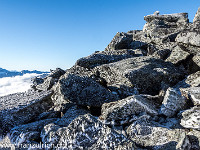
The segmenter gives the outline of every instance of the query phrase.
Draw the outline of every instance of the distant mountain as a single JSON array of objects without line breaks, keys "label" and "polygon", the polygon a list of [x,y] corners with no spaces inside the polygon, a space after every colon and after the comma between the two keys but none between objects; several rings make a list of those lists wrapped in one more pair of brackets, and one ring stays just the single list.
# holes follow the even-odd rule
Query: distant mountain
[{"label": "distant mountain", "polygon": [[35,70],[31,71],[27,70],[22,70],[21,72],[15,71],[11,71],[1,68],[0,69],[0,78],[6,77],[10,77],[19,76],[17,75],[21,76],[28,73],[34,73],[39,74],[50,73],[48,72],[44,72]]}]

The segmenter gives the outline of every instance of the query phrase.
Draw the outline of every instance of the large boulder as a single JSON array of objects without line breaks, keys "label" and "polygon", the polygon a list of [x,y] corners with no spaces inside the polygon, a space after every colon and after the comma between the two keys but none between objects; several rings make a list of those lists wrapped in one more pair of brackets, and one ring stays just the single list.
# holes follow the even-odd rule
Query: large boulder
[{"label": "large boulder", "polygon": [[163,82],[172,86],[182,79],[184,75],[183,71],[177,68],[172,64],[156,58],[149,56],[140,56],[142,57],[131,58],[108,64],[99,66],[94,68],[94,71],[99,71],[100,75],[100,77],[104,78],[107,82],[107,85],[110,86],[115,87],[124,86],[128,89],[130,89],[137,88],[140,93],[151,94],[149,95],[154,95],[158,94],[158,93],[161,88],[161,83]]},{"label": "large boulder", "polygon": [[19,148],[25,146],[25,144],[33,144],[38,143],[38,145],[41,141],[40,140],[40,136],[41,130],[42,130],[44,126],[57,120],[56,118],[52,119],[48,119],[35,122],[27,124],[17,126],[12,129],[11,130],[9,136],[10,139],[13,144],[20,146]]},{"label": "large boulder", "polygon": [[182,129],[170,129],[166,127],[162,127],[162,126],[158,124],[154,124],[153,122],[149,121],[149,118],[145,116],[142,116],[142,117],[133,122],[127,129],[126,131],[127,133],[129,138],[137,144],[137,145],[142,146],[148,149],[153,149],[160,150],[162,149],[167,150],[176,149],[176,147],[179,141],[180,141],[185,137],[186,133],[187,132]]},{"label": "large boulder", "polygon": [[0,97],[0,105],[1,103],[0,110],[0,122],[1,126],[0,128],[3,129],[4,133],[6,133],[6,131],[17,125],[23,124],[35,119],[37,116],[43,112],[47,111],[53,104],[51,99],[52,91],[45,91],[41,92],[31,91],[27,91],[29,92],[12,94],[11,95]]},{"label": "large boulder", "polygon": [[83,116],[80,116],[71,122],[71,123],[63,133],[58,143],[62,148],[73,149],[93,149],[94,147],[97,149],[114,149],[120,145],[122,145],[127,142],[131,142],[126,137],[121,134],[119,134],[112,129],[103,124],[94,117],[88,114],[87,114]]},{"label": "large boulder", "polygon": [[175,39],[176,35],[173,35],[173,34],[178,32],[185,27],[185,25],[189,22],[188,18],[188,14],[186,13],[169,14],[161,15],[158,12],[152,15],[148,15],[144,17],[144,19],[147,23],[145,24],[143,28],[143,32],[145,32],[148,36],[155,37],[159,37],[162,39],[163,36],[168,35],[172,35],[171,40],[169,36],[169,41],[172,41]]},{"label": "large boulder", "polygon": [[179,89],[173,88],[168,88],[164,97],[164,99],[160,110],[161,114],[163,114],[168,117],[171,117],[177,113],[178,111],[183,110],[187,107],[187,101],[188,101],[186,97],[182,96],[181,91]]},{"label": "large boulder", "polygon": [[102,105],[102,114],[99,118],[105,122],[107,124],[113,124],[121,125],[126,124],[132,117],[130,116],[134,115],[137,115],[141,113],[146,112],[146,113],[154,116],[158,114],[156,109],[154,105],[153,105],[146,99],[139,95],[135,95],[126,98],[122,100],[116,101],[117,102],[106,103]]},{"label": "large boulder", "polygon": [[63,102],[64,101],[70,102],[75,104],[85,106],[89,106],[100,107],[103,103],[115,101],[119,99],[117,95],[115,94],[114,94],[104,87],[91,78],[87,76],[77,75],[79,74],[66,73],[58,82],[55,86],[54,89],[55,92],[53,96],[52,97],[54,102],[61,101]]},{"label": "large boulder", "polygon": [[106,48],[105,50],[108,51],[114,50],[127,49],[136,49],[144,47],[148,44],[145,43],[140,41],[133,40],[134,35],[138,33],[136,32],[130,32],[126,33],[122,32],[118,32],[114,37],[107,47]]},{"label": "large boulder", "polygon": [[181,120],[181,125],[185,128],[200,130],[200,108],[196,106],[197,107],[190,108],[192,109],[187,110],[182,113],[183,118]]},{"label": "large boulder", "polygon": [[172,51],[170,55],[166,60],[167,61],[171,62],[176,65],[178,65],[185,60],[186,60],[190,55],[191,54],[183,50],[178,46],[176,46]]},{"label": "large boulder", "polygon": [[89,56],[82,58],[78,60],[77,59],[76,65],[77,65],[87,68],[93,68],[100,65],[105,64],[106,64],[118,61],[123,59],[130,58],[135,56],[135,52],[133,50],[123,49],[125,50],[109,51],[105,51],[97,52]]}]

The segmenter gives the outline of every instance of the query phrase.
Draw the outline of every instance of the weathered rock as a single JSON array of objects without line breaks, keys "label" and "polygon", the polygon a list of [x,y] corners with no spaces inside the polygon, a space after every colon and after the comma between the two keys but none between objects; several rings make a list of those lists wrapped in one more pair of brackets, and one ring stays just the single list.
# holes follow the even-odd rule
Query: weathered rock
[{"label": "weathered rock", "polygon": [[46,144],[47,146],[48,144],[48,149],[52,149],[51,148],[56,146],[58,143],[63,133],[67,128],[65,127],[61,127],[57,125],[53,124],[55,123],[49,123],[51,124],[47,124],[46,127],[45,125],[42,131],[41,132],[40,136],[42,140],[42,142]]},{"label": "weathered rock", "polygon": [[186,30],[177,35],[176,40],[179,44],[180,43],[194,46],[199,47],[200,47],[200,40],[199,42],[200,37],[200,33],[197,31],[188,31]]},{"label": "weathered rock", "polygon": [[63,118],[59,119],[56,123],[55,121],[56,125],[63,126],[67,127],[71,122],[79,116],[82,115],[89,113],[88,111],[82,108],[75,105],[75,106],[70,107],[62,117]]},{"label": "weathered rock", "polygon": [[76,63],[77,65],[87,68],[93,68],[100,65],[105,64],[106,64],[118,61],[123,59],[130,58],[135,56],[135,54],[133,50],[123,49],[125,50],[109,51],[104,51],[98,52],[86,57],[79,59]]},{"label": "weathered rock", "polygon": [[4,131],[4,133],[8,130],[17,125],[23,124],[28,122],[32,120],[37,117],[40,113],[47,111],[53,104],[51,99],[52,91],[42,91],[44,92],[28,91],[30,92],[12,94],[7,96],[0,97],[0,121],[1,127]]},{"label": "weathered rock", "polygon": [[185,132],[183,129],[169,129],[164,127],[160,127],[159,124],[154,124],[151,122],[150,122],[148,117],[143,117],[143,116],[137,120],[127,128],[127,133],[129,138],[134,141],[137,145],[142,146],[149,149],[168,149],[166,150],[176,149],[176,146],[179,141],[184,137],[186,133]]},{"label": "weathered rock", "polygon": [[[44,81],[40,83],[36,82],[38,83],[32,85],[32,89],[33,88],[40,91],[45,91],[50,90],[55,83],[59,80],[60,76],[61,76],[66,73],[65,72],[65,71],[59,68],[56,68],[56,70],[51,70],[51,74],[43,79],[39,79],[42,81],[42,80]],[[36,81],[36,80],[37,79],[33,80]],[[37,80],[39,80],[38,78]]]},{"label": "weathered rock", "polygon": [[89,149],[94,147],[98,149],[113,149],[126,142],[130,141],[124,137],[125,136],[119,134],[105,125],[104,125],[100,122],[94,117],[90,115],[86,114],[88,115],[80,116],[71,122],[71,123],[63,133],[61,138],[60,139],[58,144],[62,146],[63,148],[72,149]]},{"label": "weathered rock", "polygon": [[162,60],[156,59],[152,57],[148,56],[140,56],[142,57],[131,58],[108,64],[99,66],[94,68],[94,71],[98,70],[100,74],[100,77],[104,78],[107,82],[109,87],[110,86],[116,87],[116,85],[126,86],[127,90],[129,88],[133,89],[134,87],[137,88],[140,93],[141,93],[153,95],[159,94],[158,93],[161,88],[161,83],[164,82],[170,85],[171,86],[181,80],[181,79],[184,75],[183,71],[175,67],[171,63],[165,62]]},{"label": "weathered rock", "polygon": [[178,46],[176,46],[172,51],[170,55],[166,60],[167,61],[171,62],[176,65],[180,64],[181,62],[187,59],[190,55],[188,52],[184,51]]},{"label": "weathered rock", "polygon": [[180,90],[178,89],[172,88],[168,88],[168,90],[166,92],[162,105],[160,110],[161,114],[164,114],[166,116],[171,117],[177,113],[178,111],[183,110],[185,109],[187,105],[187,101],[186,97],[182,96]]},{"label": "weathered rock", "polygon": [[198,8],[198,11],[197,11],[193,20],[194,25],[195,24],[199,24],[200,22],[200,8]]},{"label": "weathered rock", "polygon": [[190,131],[187,135],[189,136],[189,139],[191,143],[191,149],[198,150],[200,149],[200,131],[194,130]]},{"label": "weathered rock", "polygon": [[183,118],[181,120],[181,124],[184,128],[195,129],[200,130],[200,108],[198,107],[194,107],[190,109],[183,112],[182,114]]},{"label": "weathered rock", "polygon": [[77,104],[78,105],[89,106],[100,107],[103,103],[110,102],[118,100],[118,96],[117,95],[112,93],[95,81],[87,76],[83,76],[74,74],[66,73],[59,81],[55,87],[54,88],[55,93],[52,97],[54,101],[66,101]]},{"label": "weathered rock", "polygon": [[192,87],[196,87],[200,86],[200,71],[197,72],[192,74],[191,73],[188,77],[187,75],[187,78],[181,81],[173,87],[176,88],[185,88]]},{"label": "weathered rock", "polygon": [[139,114],[145,112],[148,114],[153,115],[153,116],[158,114],[156,108],[155,110],[155,106],[151,104],[148,100],[139,95],[135,95],[126,98],[122,100],[116,101],[117,102],[106,103],[102,105],[102,114],[99,118],[105,122],[107,124],[113,124],[122,125],[128,122],[130,119],[129,117],[132,115]]},{"label": "weathered rock", "polygon": [[119,31],[114,37],[107,47],[106,48],[105,50],[108,51],[113,50],[128,49],[137,49],[147,45],[147,44],[140,41],[134,41],[133,38],[134,32],[131,33],[131,32],[126,33],[122,32],[120,33]]},{"label": "weathered rock", "polygon": [[9,136],[10,134],[10,138],[11,142],[17,145],[23,146],[23,144],[27,144],[36,143],[34,142],[39,143],[40,141],[40,133],[44,126],[48,124],[57,120],[56,118],[52,119],[48,119],[35,122],[27,124],[17,126],[12,129],[11,130]]},{"label": "weathered rock", "polygon": [[145,20],[148,22],[144,25],[143,29],[143,33],[144,31],[147,35],[152,37],[155,36],[162,38],[162,36],[168,35],[169,34],[173,34],[178,32],[185,27],[189,20],[188,19],[188,14],[186,13],[178,13],[176,14],[157,15],[148,15],[144,17],[144,21]]},{"label": "weathered rock", "polygon": [[156,58],[165,60],[170,54],[171,52],[171,50],[167,49],[162,49],[164,50],[159,50],[153,53],[153,56],[157,57]]},{"label": "weathered rock", "polygon": [[188,98],[192,100],[191,101],[193,102],[193,105],[198,106],[200,106],[200,87],[191,87],[189,88],[183,88],[181,89],[182,95],[183,95]]},{"label": "weathered rock", "polygon": [[198,55],[195,55],[192,59],[195,64],[199,67],[199,71],[200,69],[200,54],[196,54]]},{"label": "weathered rock", "polygon": [[189,136],[187,136],[186,134],[182,136],[182,137],[176,146],[176,149],[179,150],[190,150],[192,146],[192,143],[190,141]]}]

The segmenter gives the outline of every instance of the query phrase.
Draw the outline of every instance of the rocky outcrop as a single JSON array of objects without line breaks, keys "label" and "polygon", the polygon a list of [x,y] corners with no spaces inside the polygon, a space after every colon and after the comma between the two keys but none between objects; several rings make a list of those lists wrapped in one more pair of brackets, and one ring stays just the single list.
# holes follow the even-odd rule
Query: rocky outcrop
[{"label": "rocky outcrop", "polygon": [[107,124],[109,124],[122,125],[130,121],[133,115],[137,115],[141,113],[146,112],[146,113],[155,116],[153,115],[158,115],[158,113],[154,105],[149,102],[148,101],[148,100],[139,95],[134,95],[136,96],[131,96],[119,101],[108,103],[103,104],[102,109],[102,114],[99,118],[105,122]]},{"label": "rocky outcrop", "polygon": [[142,57],[131,58],[123,60],[117,62],[104,65],[94,68],[94,70],[98,70],[100,73],[100,77],[104,78],[107,82],[108,86],[117,87],[116,85],[125,86],[128,88],[132,88],[135,87],[140,93],[151,94],[158,94],[159,90],[161,90],[161,83],[163,82],[172,86],[178,82],[184,75],[183,71],[180,70],[170,63],[165,62],[162,60],[149,56],[144,56],[146,57],[140,56]]},{"label": "rocky outcrop", "polygon": [[[89,56],[77,60],[76,64],[65,71],[61,69],[52,70],[50,74],[44,78],[37,78],[33,79],[33,84],[31,91],[23,93],[18,93],[2,97],[0,97],[0,136],[8,134],[0,143],[0,148],[8,142],[13,146],[19,149],[28,144],[27,149],[39,149],[46,144],[45,149],[87,149],[91,150],[98,149],[113,149],[120,150],[139,149],[170,150],[174,149],[181,150],[200,149],[200,133],[200,71],[199,56],[200,50],[199,9],[193,23],[189,23],[188,17],[188,13],[168,14],[162,15],[158,11],[151,15],[144,16],[146,23],[143,30],[133,30],[126,32],[118,32],[105,49],[106,50],[96,52]],[[39,147],[32,147],[39,144]]]},{"label": "rocky outcrop", "polygon": [[200,8],[198,8],[198,11],[197,11],[193,20],[194,25],[195,24],[199,24],[200,22]]},{"label": "rocky outcrop", "polygon": [[1,103],[0,110],[0,121],[1,127],[4,131],[4,133],[13,127],[18,125],[26,123],[32,120],[38,116],[36,115],[42,114],[40,113],[44,112],[50,108],[53,104],[51,100],[52,91],[38,92],[32,91],[28,91],[30,92],[23,93],[19,93],[8,95],[9,96],[0,97],[0,105]]}]

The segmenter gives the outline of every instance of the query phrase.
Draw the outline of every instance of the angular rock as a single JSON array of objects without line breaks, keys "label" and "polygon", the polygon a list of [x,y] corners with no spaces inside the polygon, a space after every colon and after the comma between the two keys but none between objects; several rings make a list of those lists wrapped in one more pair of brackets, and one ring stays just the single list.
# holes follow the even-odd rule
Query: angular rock
[{"label": "angular rock", "polygon": [[48,119],[35,122],[27,124],[17,126],[11,129],[10,134],[9,133],[11,142],[15,144],[16,145],[35,143],[35,142],[38,143],[40,142],[40,133],[43,128],[46,124],[48,124],[57,120],[56,118],[52,119]]},{"label": "angular rock", "polygon": [[12,94],[11,95],[0,97],[0,120],[1,128],[3,129],[4,133],[13,127],[17,125],[23,124],[28,122],[32,120],[37,117],[37,116],[43,112],[47,111],[53,104],[51,99],[52,91],[45,91],[41,92],[31,91],[27,91],[29,92]]},{"label": "angular rock", "polygon": [[58,144],[64,148],[73,149],[89,149],[94,147],[98,149],[113,149],[126,142],[130,141],[122,135],[119,134],[105,125],[104,125],[94,117],[90,115],[86,114],[88,115],[80,116],[71,122],[71,123],[63,133],[62,136],[59,141]]},{"label": "angular rock", "polygon": [[171,62],[176,65],[180,64],[181,62],[187,59],[190,55],[191,54],[187,52],[182,50],[179,46],[176,46],[172,51],[170,55],[166,60],[167,61]]},{"label": "angular rock", "polygon": [[156,108],[155,110],[155,106],[151,104],[148,100],[139,95],[135,95],[126,98],[122,100],[116,101],[117,102],[106,103],[102,105],[102,114],[99,118],[105,122],[106,124],[110,124],[114,123],[118,125],[122,125],[128,122],[125,121],[132,115],[140,114],[141,113],[145,112],[148,114],[153,115],[153,116],[158,114]]},{"label": "angular rock", "polygon": [[83,76],[74,74],[66,73],[59,81],[55,87],[54,88],[55,93],[52,97],[53,100],[57,102],[58,101],[65,101],[73,103],[78,105],[89,106],[100,107],[103,103],[110,102],[118,100],[118,96],[117,95],[112,93],[95,81],[87,76]]},{"label": "angular rock", "polygon": [[176,88],[185,88],[192,87],[196,87],[200,86],[200,71],[196,71],[198,72],[191,74],[188,76],[187,77],[187,78],[181,81],[173,87]]},{"label": "angular rock", "polygon": [[199,71],[200,69],[200,54],[196,54],[198,55],[195,55],[192,59],[195,64],[199,67]]},{"label": "angular rock", "polygon": [[200,37],[200,33],[197,31],[190,31],[186,30],[177,35],[176,40],[178,43],[190,45],[197,47],[200,47],[200,40],[199,42]]},{"label": "angular rock", "polygon": [[42,131],[41,132],[40,136],[42,140],[42,142],[48,145],[49,145],[49,149],[54,146],[55,147],[58,143],[63,133],[67,128],[65,127],[61,127],[57,125],[53,124],[55,123],[52,123],[45,125]]},{"label": "angular rock", "polygon": [[157,15],[148,15],[144,17],[144,20],[148,22],[143,26],[143,33],[144,31],[147,35],[152,37],[155,36],[159,37],[178,32],[185,27],[189,20],[188,19],[188,14],[186,13],[178,13],[176,14]]},{"label": "angular rock", "polygon": [[200,21],[200,8],[198,8],[198,9],[193,20],[194,25],[195,24],[198,23],[199,25]]},{"label": "angular rock", "polygon": [[200,149],[200,131],[194,130],[190,131],[187,135],[189,136],[189,139],[191,143],[191,149],[197,150]]},{"label": "angular rock", "polygon": [[181,125],[185,128],[200,130],[200,108],[198,107],[194,107],[190,109],[183,112],[182,114],[183,118],[181,120]]},{"label": "angular rock", "polygon": [[193,102],[193,105],[198,106],[200,106],[200,87],[191,87],[189,88],[183,88],[181,89],[182,95],[183,95],[188,98],[192,100],[191,101]]},{"label": "angular rock", "polygon": [[182,136],[182,137],[176,146],[176,149],[179,150],[190,150],[192,146],[192,143],[190,141],[189,136],[187,136],[186,134]]},{"label": "angular rock", "polygon": [[130,58],[136,56],[133,54],[135,54],[133,50],[123,49],[125,50],[109,51],[104,51],[98,52],[86,57],[80,59],[76,62],[76,66],[77,65],[87,68],[93,68],[100,65],[105,64],[106,64],[118,61],[123,59]]},{"label": "angular rock", "polygon": [[163,114],[168,117],[171,117],[177,113],[178,111],[183,110],[185,109],[187,105],[187,101],[186,97],[182,96],[180,90],[178,89],[172,88],[168,88],[168,90],[166,92],[162,105],[160,110],[161,114]]},{"label": "angular rock", "polygon": [[63,117],[56,122],[55,123],[56,125],[63,126],[67,127],[72,121],[81,115],[86,115],[84,114],[90,113],[88,111],[82,108],[75,105],[75,106],[70,107],[66,112]]},{"label": "angular rock", "polygon": [[99,71],[100,75],[100,77],[104,78],[106,81],[108,86],[111,86],[116,87],[116,85],[121,86],[119,85],[124,86],[128,89],[130,89],[137,88],[140,93],[141,93],[153,95],[159,94],[158,93],[161,88],[161,83],[164,82],[169,85],[172,86],[182,79],[184,75],[183,71],[176,68],[173,64],[154,58],[150,56],[140,56],[142,57],[131,58],[108,64],[95,67],[93,71]]},{"label": "angular rock", "polygon": [[153,56],[157,57],[156,58],[165,60],[170,54],[171,52],[171,50],[167,49],[162,49],[164,50],[159,50],[153,53]]},{"label": "angular rock", "polygon": [[168,149],[166,150],[176,149],[176,146],[179,141],[185,136],[186,132],[182,129],[170,129],[163,127],[159,126],[159,124],[153,124],[153,123],[149,121],[149,118],[143,117],[141,117],[128,127],[126,131],[128,135],[128,139],[129,138],[137,144],[137,145],[142,146],[148,149]]}]

